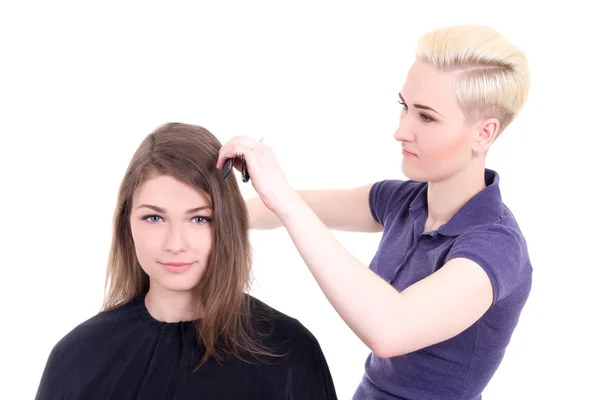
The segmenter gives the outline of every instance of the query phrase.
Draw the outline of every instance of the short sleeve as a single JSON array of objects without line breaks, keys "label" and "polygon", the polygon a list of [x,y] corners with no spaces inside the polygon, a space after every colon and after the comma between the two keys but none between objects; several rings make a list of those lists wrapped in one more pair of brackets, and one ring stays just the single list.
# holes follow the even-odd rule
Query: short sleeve
[{"label": "short sleeve", "polygon": [[369,203],[371,212],[373,217],[379,224],[384,225],[384,221],[388,213],[401,199],[406,197],[409,188],[407,186],[406,181],[398,180],[385,180],[374,183],[372,186],[369,193]]},{"label": "short sleeve", "polygon": [[445,261],[460,257],[469,259],[477,263],[485,270],[491,281],[493,289],[493,304],[508,297],[522,281],[529,267],[526,246],[522,237],[516,230],[500,225],[489,225],[470,230],[460,235],[451,248]]}]

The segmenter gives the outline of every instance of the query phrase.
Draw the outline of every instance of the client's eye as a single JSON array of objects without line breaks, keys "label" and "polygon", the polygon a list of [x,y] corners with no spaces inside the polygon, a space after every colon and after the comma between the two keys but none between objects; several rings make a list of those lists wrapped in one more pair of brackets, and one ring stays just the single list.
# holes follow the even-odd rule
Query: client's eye
[{"label": "client's eye", "polygon": [[162,218],[160,216],[156,215],[148,215],[146,216],[145,216],[141,219],[148,221],[146,222],[155,223],[160,222]]},{"label": "client's eye", "polygon": [[193,220],[195,223],[202,224],[210,222],[212,220],[208,217],[202,216],[197,216],[193,218]]}]

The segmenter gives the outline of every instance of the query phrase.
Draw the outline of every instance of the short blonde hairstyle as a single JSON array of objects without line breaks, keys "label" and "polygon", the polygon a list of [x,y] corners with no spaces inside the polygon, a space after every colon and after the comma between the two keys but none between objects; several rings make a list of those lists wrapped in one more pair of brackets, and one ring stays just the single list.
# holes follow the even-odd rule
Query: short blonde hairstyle
[{"label": "short blonde hairstyle", "polygon": [[527,60],[524,53],[494,29],[480,25],[456,25],[431,31],[422,36],[417,44],[416,53],[417,59],[427,62],[439,70],[457,72],[457,98],[468,122],[475,122],[481,118],[496,117],[500,123],[498,135],[514,120],[527,100],[530,83],[530,74]]}]

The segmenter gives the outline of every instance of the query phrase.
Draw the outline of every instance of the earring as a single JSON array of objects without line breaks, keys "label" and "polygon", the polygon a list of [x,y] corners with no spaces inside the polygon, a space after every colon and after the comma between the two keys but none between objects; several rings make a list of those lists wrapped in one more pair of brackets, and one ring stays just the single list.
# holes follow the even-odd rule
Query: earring
[{"label": "earring", "polygon": [[475,148],[475,157],[478,158],[480,154],[480,151],[478,147],[476,150]]}]

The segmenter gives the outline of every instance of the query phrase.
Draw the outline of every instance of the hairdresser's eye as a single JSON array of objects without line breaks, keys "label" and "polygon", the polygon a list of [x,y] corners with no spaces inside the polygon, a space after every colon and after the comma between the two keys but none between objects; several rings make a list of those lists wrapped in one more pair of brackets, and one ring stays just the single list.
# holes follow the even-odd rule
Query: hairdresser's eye
[{"label": "hairdresser's eye", "polygon": [[157,223],[161,221],[161,217],[156,215],[149,215],[143,217],[143,220],[145,220],[148,222],[153,223]]},{"label": "hairdresser's eye", "polygon": [[435,121],[427,115],[422,113],[420,115],[423,121],[426,122],[430,122]]},{"label": "hairdresser's eye", "polygon": [[398,100],[398,102],[401,106],[402,104],[403,109],[406,110],[408,109],[406,103],[405,103],[400,100]]},{"label": "hairdresser's eye", "polygon": [[200,224],[204,224],[210,222],[211,220],[210,218],[202,216],[197,216],[192,219],[194,223]]}]

